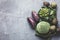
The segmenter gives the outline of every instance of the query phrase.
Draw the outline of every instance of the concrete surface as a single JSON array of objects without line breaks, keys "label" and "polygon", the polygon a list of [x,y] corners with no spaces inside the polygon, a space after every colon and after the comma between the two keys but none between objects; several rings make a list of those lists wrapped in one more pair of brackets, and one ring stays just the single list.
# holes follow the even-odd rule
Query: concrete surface
[{"label": "concrete surface", "polygon": [[[38,11],[42,5],[43,0],[0,0],[0,40],[40,40],[42,39],[35,36],[35,31],[31,29],[28,23],[26,18],[31,16],[31,11],[34,10],[37,12],[38,12]],[[59,19],[60,15],[60,2],[59,4],[60,0],[56,0],[56,3],[58,3],[58,7],[57,16],[58,14],[57,18],[58,16],[59,26],[60,24],[60,17]],[[55,37],[53,38],[51,39],[53,40],[60,40],[60,37]],[[52,0],[49,0],[50,1],[48,2],[52,2]],[[47,0],[45,0],[47,1],[49,1]]]}]

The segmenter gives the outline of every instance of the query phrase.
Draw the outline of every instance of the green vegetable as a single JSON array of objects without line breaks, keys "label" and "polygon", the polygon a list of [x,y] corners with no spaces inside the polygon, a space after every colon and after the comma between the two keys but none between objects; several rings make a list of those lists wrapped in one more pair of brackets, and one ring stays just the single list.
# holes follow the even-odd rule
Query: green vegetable
[{"label": "green vegetable", "polygon": [[52,9],[49,7],[42,7],[39,11],[38,13],[40,17],[41,20],[44,21],[51,22],[54,17],[55,19],[56,15],[56,9]]},{"label": "green vegetable", "polygon": [[40,20],[44,21],[48,21],[49,17],[50,17],[50,13],[51,9],[47,7],[42,7],[39,11],[38,13],[40,17],[41,18],[43,18]]},{"label": "green vegetable", "polygon": [[45,8],[41,8],[39,11],[39,13],[38,13],[40,17],[44,17],[49,15],[49,11],[50,9],[46,7]]},{"label": "green vegetable", "polygon": [[50,28],[50,24],[48,22],[42,21],[41,22],[37,24],[36,31],[38,31],[40,33],[48,33]]},{"label": "green vegetable", "polygon": [[56,10],[54,9],[52,10],[50,10],[50,15],[56,15]]},{"label": "green vegetable", "polygon": [[54,2],[52,2],[51,5],[52,8],[54,8],[58,5]]},{"label": "green vegetable", "polygon": [[50,15],[53,15],[54,13],[53,9],[52,11],[51,9]]}]

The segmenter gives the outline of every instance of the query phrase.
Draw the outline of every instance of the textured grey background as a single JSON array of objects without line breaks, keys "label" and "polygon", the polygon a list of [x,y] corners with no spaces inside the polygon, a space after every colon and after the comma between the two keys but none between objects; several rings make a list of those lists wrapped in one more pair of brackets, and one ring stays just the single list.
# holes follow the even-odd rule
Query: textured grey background
[{"label": "textured grey background", "polygon": [[[0,40],[41,40],[41,39],[35,36],[35,31],[31,29],[28,23],[26,18],[31,16],[31,12],[32,10],[35,10],[37,13],[40,8],[42,5],[43,0],[0,0]],[[60,23],[60,18],[59,18],[60,17],[60,3],[59,2],[60,2],[60,0],[56,0],[56,3],[58,3],[58,11],[57,11],[57,14],[58,16],[57,17],[58,17],[58,21],[59,21],[59,23]],[[52,38],[52,40],[60,40],[60,37],[54,37],[54,38]],[[52,2],[52,0],[49,0],[49,2]],[[48,0],[47,0],[48,1]],[[59,24],[60,25],[60,24]]]}]

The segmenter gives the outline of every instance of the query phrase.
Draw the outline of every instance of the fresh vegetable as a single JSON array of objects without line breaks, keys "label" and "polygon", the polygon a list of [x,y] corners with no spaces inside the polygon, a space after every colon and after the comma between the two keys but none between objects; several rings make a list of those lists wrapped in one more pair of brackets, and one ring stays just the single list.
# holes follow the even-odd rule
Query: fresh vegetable
[{"label": "fresh vegetable", "polygon": [[32,15],[35,21],[38,22],[40,18],[39,18],[38,14],[34,11],[32,11]]},{"label": "fresh vegetable", "polygon": [[57,26],[53,25],[49,28],[54,31],[56,28],[56,27]]},{"label": "fresh vegetable", "polygon": [[45,2],[47,1],[43,2],[43,5],[48,6],[50,5],[49,2]]},{"label": "fresh vegetable", "polygon": [[56,10],[49,10],[51,11],[50,14],[51,15],[56,15]]},{"label": "fresh vegetable", "polygon": [[52,8],[56,8],[57,5],[56,2],[52,2],[51,5]]},{"label": "fresh vegetable", "polygon": [[49,17],[49,15],[55,15],[56,14],[56,10],[54,8],[53,10],[49,8],[45,7],[43,8],[41,8],[38,13],[40,17],[47,17],[45,16]]},{"label": "fresh vegetable", "polygon": [[[40,37],[47,38],[46,40],[49,40],[50,39],[50,37],[54,36],[55,34],[57,34],[57,32],[60,32],[60,28],[57,28],[57,23],[58,21],[57,21],[57,17],[56,18],[57,10],[56,10],[57,9],[57,4],[55,2],[52,2],[51,4],[48,2],[45,1],[45,2],[43,2],[43,5],[40,10],[38,11],[38,13],[36,13],[35,11],[32,11],[32,16],[33,18],[31,18],[29,17],[27,18],[29,23],[32,25],[32,28],[35,28],[35,31],[36,31],[36,35],[40,36]],[[45,39],[44,40],[45,40]]]},{"label": "fresh vegetable", "polygon": [[32,19],[34,18],[28,17],[27,19],[30,24],[32,27],[33,28],[35,28],[36,24],[36,22]]},{"label": "fresh vegetable", "polygon": [[52,9],[47,7],[43,7],[39,10],[38,15],[41,17],[39,18],[43,21],[46,21],[51,23],[54,17],[55,19],[56,15],[56,9]]},{"label": "fresh vegetable", "polygon": [[48,33],[50,28],[50,24],[48,22],[42,21],[37,24],[36,31],[38,31],[40,33]]},{"label": "fresh vegetable", "polygon": [[57,23],[57,19],[55,17],[52,21],[52,24],[56,25]]},{"label": "fresh vegetable", "polygon": [[38,13],[40,17],[44,17],[49,15],[49,10],[46,6],[45,8],[41,8]]},{"label": "fresh vegetable", "polygon": [[[49,14],[50,10],[50,9],[46,7],[44,7],[40,9],[38,13],[38,15],[39,15],[41,20],[43,21],[48,21],[48,20],[50,16],[49,17],[50,12]],[[42,18],[43,19],[41,19],[41,18]]]}]

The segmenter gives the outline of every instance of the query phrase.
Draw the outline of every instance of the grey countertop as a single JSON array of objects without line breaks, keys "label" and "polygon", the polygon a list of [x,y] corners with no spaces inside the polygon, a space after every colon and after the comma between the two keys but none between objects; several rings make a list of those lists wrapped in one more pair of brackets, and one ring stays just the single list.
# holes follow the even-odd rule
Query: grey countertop
[{"label": "grey countertop", "polygon": [[[31,29],[28,23],[26,18],[31,16],[31,11],[34,10],[37,12],[38,12],[38,11],[42,5],[42,2],[44,1],[40,0],[0,0],[0,40],[40,40],[42,39],[35,36],[35,31]],[[60,0],[56,0],[56,3],[58,3],[58,8],[57,15],[59,25],[58,23],[59,26],[60,24],[60,17],[59,19],[60,15],[60,2],[59,4]],[[52,40],[60,40],[60,37],[53,37]],[[49,0],[50,1],[48,2],[52,2],[52,0]],[[47,0],[45,0],[47,1],[49,1]]]}]

